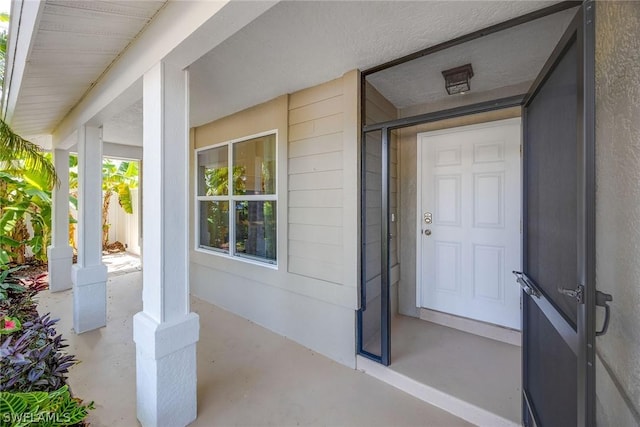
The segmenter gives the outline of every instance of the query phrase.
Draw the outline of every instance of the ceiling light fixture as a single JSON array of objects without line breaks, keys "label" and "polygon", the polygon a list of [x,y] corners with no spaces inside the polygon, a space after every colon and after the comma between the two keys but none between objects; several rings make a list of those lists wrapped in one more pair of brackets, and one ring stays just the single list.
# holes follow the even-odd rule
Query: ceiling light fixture
[{"label": "ceiling light fixture", "polygon": [[474,73],[471,64],[465,64],[448,70],[442,71],[442,74],[445,79],[445,87],[449,95],[462,94],[470,90],[470,80]]}]

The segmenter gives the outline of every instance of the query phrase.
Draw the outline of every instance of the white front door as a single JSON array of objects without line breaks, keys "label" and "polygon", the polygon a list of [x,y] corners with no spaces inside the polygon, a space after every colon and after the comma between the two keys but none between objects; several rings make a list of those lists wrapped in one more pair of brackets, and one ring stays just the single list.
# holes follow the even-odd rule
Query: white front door
[{"label": "white front door", "polygon": [[520,330],[520,290],[511,279],[511,272],[521,268],[521,163],[520,159],[521,123],[519,118],[418,134],[418,171],[419,175],[418,208],[418,271],[419,277],[418,296],[419,306],[427,308]]}]

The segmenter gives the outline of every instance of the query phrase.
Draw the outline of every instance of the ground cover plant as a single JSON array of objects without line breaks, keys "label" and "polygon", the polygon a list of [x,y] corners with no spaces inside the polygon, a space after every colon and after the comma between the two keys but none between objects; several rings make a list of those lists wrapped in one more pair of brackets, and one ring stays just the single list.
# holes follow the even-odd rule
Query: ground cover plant
[{"label": "ground cover plant", "polygon": [[37,293],[43,288],[38,276],[27,279],[16,277],[22,267],[14,267],[0,272],[0,427],[37,426],[83,426],[89,410],[93,408],[93,402],[86,405],[79,399],[72,396],[67,385],[68,370],[77,362],[76,357],[65,352],[64,338],[54,330],[58,319],[52,319],[49,314],[39,315],[37,311]]}]

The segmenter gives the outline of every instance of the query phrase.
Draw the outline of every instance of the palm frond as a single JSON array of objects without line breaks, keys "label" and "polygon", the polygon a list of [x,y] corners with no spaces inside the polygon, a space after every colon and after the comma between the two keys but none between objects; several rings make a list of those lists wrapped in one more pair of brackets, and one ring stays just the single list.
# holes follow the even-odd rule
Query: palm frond
[{"label": "palm frond", "polygon": [[[3,168],[7,170],[20,169],[26,169],[42,175],[45,179],[51,188],[57,183],[57,177],[54,166],[45,156],[39,146],[23,138],[17,134],[2,120],[0,120],[0,162],[4,164]],[[19,161],[24,163],[18,166]]]}]

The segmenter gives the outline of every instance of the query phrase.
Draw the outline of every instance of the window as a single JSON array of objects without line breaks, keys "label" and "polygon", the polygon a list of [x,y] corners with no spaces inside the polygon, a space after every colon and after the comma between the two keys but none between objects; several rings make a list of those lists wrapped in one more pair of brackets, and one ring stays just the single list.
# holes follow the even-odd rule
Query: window
[{"label": "window", "polygon": [[275,133],[230,143],[198,151],[197,156],[197,196],[199,223],[198,247],[239,257],[275,264],[277,260],[277,244],[276,139]]}]

